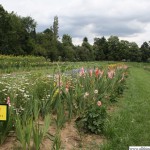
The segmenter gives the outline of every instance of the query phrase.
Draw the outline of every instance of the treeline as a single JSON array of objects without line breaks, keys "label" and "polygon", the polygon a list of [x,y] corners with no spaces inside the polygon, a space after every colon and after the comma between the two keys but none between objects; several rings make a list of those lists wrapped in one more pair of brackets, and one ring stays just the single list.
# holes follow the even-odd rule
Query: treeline
[{"label": "treeline", "polygon": [[87,37],[84,37],[81,46],[75,46],[72,42],[72,37],[67,34],[63,34],[61,42],[59,39],[58,29],[59,29],[58,17],[56,15],[54,18],[53,24],[42,32],[38,33],[36,31],[36,27],[37,23],[30,17],[23,17],[19,16],[13,12],[9,13],[4,9],[2,5],[0,5],[0,54],[7,55],[16,55],[14,56],[23,55],[28,55],[43,56],[47,59],[54,61],[60,60],[63,61],[93,61],[106,60],[125,61],[150,62],[150,42],[145,42],[139,47],[135,42],[131,42],[123,40],[119,40],[118,36],[111,36],[107,39],[104,37],[97,38],[99,37],[94,38],[94,42],[93,45],[90,44]]}]

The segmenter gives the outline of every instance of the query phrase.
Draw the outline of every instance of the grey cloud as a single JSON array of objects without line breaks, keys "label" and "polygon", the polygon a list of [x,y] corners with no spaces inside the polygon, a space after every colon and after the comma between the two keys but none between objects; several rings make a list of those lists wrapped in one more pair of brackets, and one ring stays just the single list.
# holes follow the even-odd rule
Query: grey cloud
[{"label": "grey cloud", "polygon": [[42,0],[44,1],[36,0],[31,1],[29,0],[23,1],[25,0],[1,0],[3,5],[10,11],[18,12],[16,14],[24,16],[28,14],[36,20],[38,25],[36,31],[41,32],[47,28],[49,28],[53,23],[53,16],[58,15],[59,19],[59,35],[68,34],[75,38],[82,39],[85,35],[89,38],[93,38],[95,36],[106,36],[115,35],[133,40],[135,39],[139,41],[145,39],[149,38],[150,31],[149,27],[150,27],[150,0],[104,0],[106,1],[100,0],[77,0],[73,1],[63,0],[59,1],[59,0],[54,1],[50,0]]},{"label": "grey cloud", "polygon": [[[124,37],[127,36],[131,36],[137,33],[141,33],[144,32],[144,28],[145,22],[139,22],[139,20],[141,19],[135,19],[136,23],[136,25],[133,24],[135,24],[131,17],[127,18],[124,20],[121,18],[110,18],[103,16],[104,17],[90,16],[79,16],[81,17],[76,17],[68,18],[69,22],[68,20],[69,25],[67,25],[67,23],[62,24],[62,26],[60,23],[61,29],[61,34],[66,33],[70,34],[75,37],[80,37],[87,36],[87,35],[89,32],[94,34],[97,35],[107,36],[111,35],[115,35]],[[86,34],[84,31],[86,31],[86,27],[91,24],[93,25],[93,28],[89,31],[88,29]],[[66,20],[65,17],[64,20]],[[83,32],[80,31],[84,30],[83,31]],[[139,23],[139,26],[138,24]]]}]

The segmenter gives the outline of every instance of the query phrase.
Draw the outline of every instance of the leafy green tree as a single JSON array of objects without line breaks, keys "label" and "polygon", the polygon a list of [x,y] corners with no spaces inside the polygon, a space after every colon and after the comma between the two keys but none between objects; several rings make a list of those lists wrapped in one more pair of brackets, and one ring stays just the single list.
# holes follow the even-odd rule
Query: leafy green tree
[{"label": "leafy green tree", "polygon": [[88,59],[88,58],[83,48],[84,47],[78,46],[76,46],[75,49],[75,59],[78,61],[87,61]]},{"label": "leafy green tree", "polygon": [[53,34],[52,30],[47,28],[48,29],[46,29],[41,33],[37,33],[36,36],[36,44],[38,45],[36,51],[35,50],[34,54],[39,55],[41,55],[47,58],[48,58],[52,57],[50,55],[52,50],[51,49],[51,48],[53,44]]},{"label": "leafy green tree", "polygon": [[56,16],[54,17],[53,28],[52,26],[53,32],[53,38],[55,42],[56,42],[59,36],[58,33],[58,28],[59,30],[58,23],[58,17]]},{"label": "leafy green tree", "polygon": [[36,35],[35,27],[36,29],[36,22],[29,16],[27,17],[25,17],[21,18],[22,22],[23,30],[21,42],[22,42],[22,47],[25,53],[28,54],[32,54],[32,52],[33,52],[35,48],[35,43],[36,45],[35,41]]},{"label": "leafy green tree", "polygon": [[62,38],[62,42],[64,46],[73,46],[71,35],[70,37],[68,34],[64,34]]},{"label": "leafy green tree", "polygon": [[88,38],[86,37],[83,38],[83,43],[88,43]]},{"label": "leafy green tree", "polygon": [[73,45],[71,36],[67,35],[69,34],[64,34],[62,38],[62,46],[63,46],[61,50],[59,50],[61,54],[62,58],[62,60],[67,61],[74,61],[75,57],[74,54],[75,56],[74,46]]},{"label": "leafy green tree", "polygon": [[84,60],[85,61],[90,61],[94,60],[94,53],[93,48],[88,41],[88,39],[89,38],[85,37],[84,36],[81,48],[83,52],[82,53],[84,57],[83,56]]},{"label": "leafy green tree", "polygon": [[144,42],[141,46],[140,51],[141,49],[142,57],[142,61],[146,62],[146,60],[147,62],[149,58],[150,60],[150,42]]},{"label": "leafy green tree", "polygon": [[6,12],[1,4],[0,6],[0,50],[1,54],[9,54],[9,48],[10,50],[9,41],[8,37],[9,39],[10,37],[10,32],[12,32],[12,28],[11,23],[10,16],[7,11]]},{"label": "leafy green tree", "polygon": [[110,60],[120,60],[120,58],[119,53],[118,53],[120,49],[120,45],[119,38],[116,36],[110,36],[108,39],[108,57],[107,55],[109,61]]},{"label": "leafy green tree", "polygon": [[120,60],[125,61],[129,60],[130,54],[129,48],[130,44],[129,42],[125,40],[121,40],[120,43],[120,47],[119,54]]},{"label": "leafy green tree", "polygon": [[30,16],[24,17],[19,16],[13,12],[9,13],[4,9],[2,5],[0,5],[0,54],[4,54],[9,55],[11,54],[16,55],[37,55],[43,56],[50,59],[51,61],[55,61],[61,58],[61,60],[66,61],[74,61],[75,59],[80,61],[105,60],[114,60],[118,61],[122,60],[139,61],[143,61],[145,62],[150,60],[150,42],[144,42],[139,49],[138,45],[134,42],[130,42],[123,40],[120,41],[117,36],[110,36],[107,41],[105,38],[106,37],[96,38],[95,37],[93,46],[88,42],[88,38],[86,37],[83,38],[82,46],[74,46],[72,42],[72,38],[68,34],[64,34],[62,38],[62,42],[59,41],[59,36],[58,32],[59,26],[58,18],[56,15],[54,18],[53,24],[50,28],[46,29],[42,32],[36,34],[36,22]]},{"label": "leafy green tree", "polygon": [[103,38],[94,38],[94,43],[93,48],[95,52],[95,60],[99,61],[100,60],[107,60],[108,50],[108,45],[106,40],[105,37],[101,37]]},{"label": "leafy green tree", "polygon": [[33,19],[29,16],[25,17],[22,17],[23,26],[25,30],[29,33],[31,33],[35,30],[37,23],[33,20],[35,19]]},{"label": "leafy green tree", "polygon": [[[58,27],[59,29],[58,24],[58,17],[56,16],[55,15],[53,25],[54,26],[50,27],[50,33],[49,31],[50,35],[50,38],[49,43],[50,41],[50,46],[47,53],[48,59],[49,57],[51,61],[55,61],[58,60],[59,55],[58,48],[58,36],[59,38],[58,31]],[[52,36],[52,40],[51,38]]]},{"label": "leafy green tree", "polygon": [[135,42],[131,42],[129,45],[129,60],[131,61],[140,62],[141,60],[141,52],[138,46]]},{"label": "leafy green tree", "polygon": [[[53,26],[44,30],[42,33],[38,33],[36,36],[36,40],[38,44],[42,47],[42,49],[40,48],[39,50],[40,54],[45,55],[47,56],[44,56],[52,61],[54,61],[58,60],[59,54],[58,47],[60,47],[60,45],[58,41],[58,18],[56,15],[54,18]],[[43,48],[43,53],[41,53],[41,51]]]},{"label": "leafy green tree", "polygon": [[10,55],[8,54],[20,55],[31,54],[34,49],[35,45],[35,40],[34,42],[32,35],[31,37],[31,33],[35,32],[36,23],[34,21],[31,17],[24,17],[16,16],[18,15],[13,13],[15,12],[7,13],[1,5],[0,6],[0,45],[0,50],[1,54],[5,54]]}]

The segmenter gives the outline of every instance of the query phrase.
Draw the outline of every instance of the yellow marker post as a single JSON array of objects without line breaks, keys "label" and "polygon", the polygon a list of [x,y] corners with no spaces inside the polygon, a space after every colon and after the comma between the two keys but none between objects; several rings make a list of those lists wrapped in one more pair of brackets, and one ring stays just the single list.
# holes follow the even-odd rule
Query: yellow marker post
[{"label": "yellow marker post", "polygon": [[0,121],[7,121],[8,117],[8,105],[6,104],[0,104]]}]

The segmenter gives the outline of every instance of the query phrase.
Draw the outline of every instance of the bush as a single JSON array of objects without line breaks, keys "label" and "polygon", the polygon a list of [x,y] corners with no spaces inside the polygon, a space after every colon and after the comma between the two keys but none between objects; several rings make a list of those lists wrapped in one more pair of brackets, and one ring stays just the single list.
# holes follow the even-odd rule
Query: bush
[{"label": "bush", "polygon": [[104,125],[106,118],[107,114],[106,112],[106,108],[102,106],[92,106],[92,107],[87,110],[87,111],[82,117],[78,118],[77,117],[76,123],[77,121],[77,126],[79,130],[83,130],[85,132],[89,132],[97,134],[103,133],[104,129]]}]

